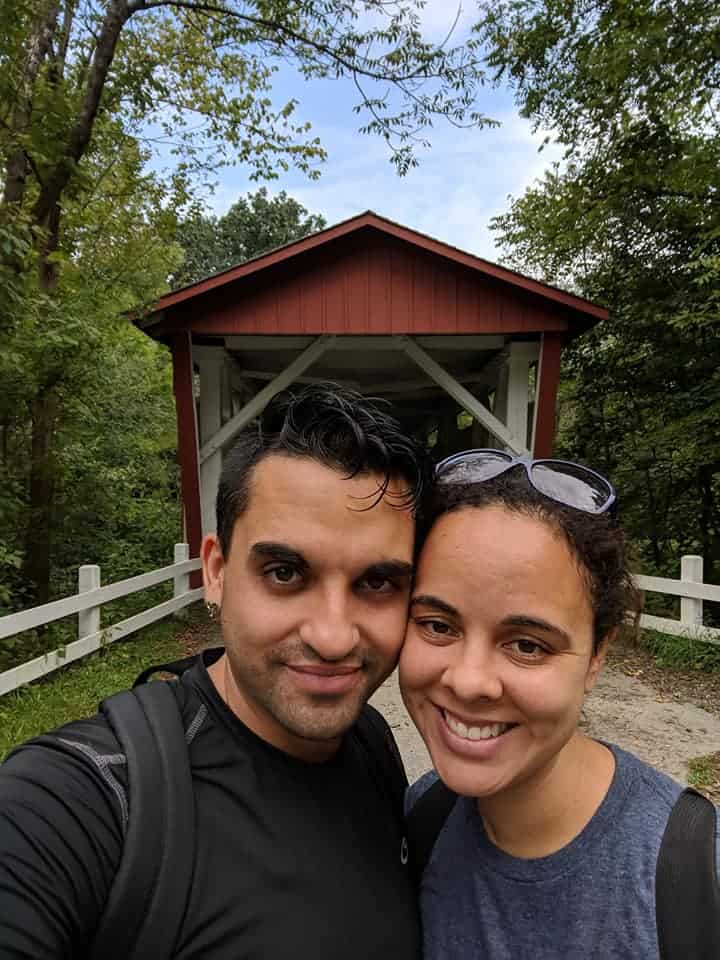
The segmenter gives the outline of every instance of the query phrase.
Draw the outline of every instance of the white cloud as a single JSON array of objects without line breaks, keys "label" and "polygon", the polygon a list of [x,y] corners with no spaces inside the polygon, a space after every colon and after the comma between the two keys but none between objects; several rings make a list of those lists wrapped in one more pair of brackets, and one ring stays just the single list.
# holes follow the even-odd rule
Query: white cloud
[{"label": "white cloud", "polygon": [[[433,148],[418,151],[420,166],[400,179],[389,161],[389,150],[379,137],[359,135],[356,128],[363,121],[351,111],[358,93],[349,81],[315,81],[298,85],[297,75],[289,68],[279,73],[277,87],[293,91],[301,102],[300,113],[314,121],[313,133],[319,136],[329,155],[320,179],[314,182],[293,171],[266,185],[271,193],[284,189],[313,212],[322,213],[331,224],[368,209],[491,260],[498,256],[488,221],[509,208],[508,195],[519,196],[555,161],[561,159],[561,149],[552,144],[538,154],[544,135],[532,132],[530,123],[517,115],[508,89],[484,88],[478,109],[501,122],[499,129],[458,130],[440,119],[429,132]],[[249,181],[245,169],[221,171],[219,188],[212,200],[212,208],[221,215],[239,195],[258,186]],[[429,33],[446,32],[455,18],[455,5],[447,0],[429,0],[422,17]],[[457,34],[468,29],[476,12],[473,2],[466,0]]]},{"label": "white cloud", "polygon": [[[433,148],[422,155],[420,166],[401,179],[388,162],[384,145],[375,138],[364,137],[346,128],[327,128],[318,131],[329,150],[329,160],[319,181],[309,182],[296,175],[269,185],[270,191],[285,189],[312,211],[322,213],[331,224],[368,209],[490,260],[498,257],[489,223],[491,218],[508,208],[508,195],[518,196],[541,175],[554,159],[560,159],[560,150],[552,145],[538,153],[542,135],[533,135],[528,123],[512,113],[506,113],[500,129],[479,131],[460,131],[450,127],[436,133]],[[241,176],[223,177],[222,187],[212,204],[220,214],[245,190],[254,188]]]}]

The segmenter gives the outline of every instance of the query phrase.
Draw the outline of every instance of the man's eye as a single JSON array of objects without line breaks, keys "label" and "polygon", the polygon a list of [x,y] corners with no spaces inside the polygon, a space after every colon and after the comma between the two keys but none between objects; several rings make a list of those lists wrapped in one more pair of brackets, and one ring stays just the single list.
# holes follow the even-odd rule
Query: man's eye
[{"label": "man's eye", "polygon": [[298,572],[294,567],[287,565],[282,565],[267,569],[264,574],[269,577],[271,581],[280,584],[287,584],[294,583],[299,576]]},{"label": "man's eye", "polygon": [[360,582],[361,586],[368,591],[374,593],[387,593],[392,592],[395,588],[395,584],[385,577],[379,576],[366,576]]}]

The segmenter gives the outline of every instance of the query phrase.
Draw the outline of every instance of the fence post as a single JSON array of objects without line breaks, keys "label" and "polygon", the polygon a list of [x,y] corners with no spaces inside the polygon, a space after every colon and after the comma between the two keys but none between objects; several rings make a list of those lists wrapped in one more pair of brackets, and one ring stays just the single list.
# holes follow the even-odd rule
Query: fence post
[{"label": "fence post", "polygon": [[[173,596],[177,597],[186,592],[190,589],[189,578],[189,574],[185,573],[173,578]],[[189,559],[189,545],[186,543],[178,543],[174,545],[174,563],[177,564]]]},{"label": "fence post", "polygon": [[[703,599],[681,597],[681,623],[686,626],[703,626]],[[681,558],[681,581],[686,581],[703,583],[703,557],[695,555],[686,555]]]},{"label": "fence post", "polygon": [[[96,606],[78,612],[78,640],[100,631],[101,625],[101,606]],[[84,565],[79,567],[78,576],[78,593],[83,593],[101,587],[101,571],[99,565]]]}]

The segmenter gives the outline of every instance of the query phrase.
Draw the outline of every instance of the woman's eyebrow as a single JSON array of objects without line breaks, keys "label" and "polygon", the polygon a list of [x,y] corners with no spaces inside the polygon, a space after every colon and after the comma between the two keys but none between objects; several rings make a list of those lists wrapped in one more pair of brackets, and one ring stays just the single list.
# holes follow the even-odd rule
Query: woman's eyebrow
[{"label": "woman's eyebrow", "polygon": [[504,626],[526,627],[552,633],[558,636],[569,646],[572,642],[570,635],[564,630],[558,626],[539,618],[526,615],[512,615],[503,619],[502,624]]},{"label": "woman's eyebrow", "polygon": [[450,604],[443,600],[432,595],[420,594],[412,597],[410,604],[411,608],[417,605],[433,608],[454,617],[460,617],[459,611]]}]

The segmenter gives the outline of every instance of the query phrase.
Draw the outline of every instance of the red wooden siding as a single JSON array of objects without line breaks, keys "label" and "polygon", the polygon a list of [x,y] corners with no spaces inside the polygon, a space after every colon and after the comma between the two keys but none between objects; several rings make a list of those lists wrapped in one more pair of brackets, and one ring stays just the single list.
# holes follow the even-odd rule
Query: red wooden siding
[{"label": "red wooden siding", "polygon": [[548,458],[552,456],[556,419],[556,401],[560,375],[561,353],[562,347],[560,335],[550,333],[543,336],[539,361],[538,394],[536,400],[536,423],[533,456],[537,458]]},{"label": "red wooden siding", "polygon": [[152,330],[153,335],[163,335],[184,326],[199,334],[409,334],[534,333],[542,331],[567,332],[570,321],[565,307],[497,280],[396,238],[373,231],[362,231],[202,294],[198,301],[186,301],[168,309],[161,327]]}]

